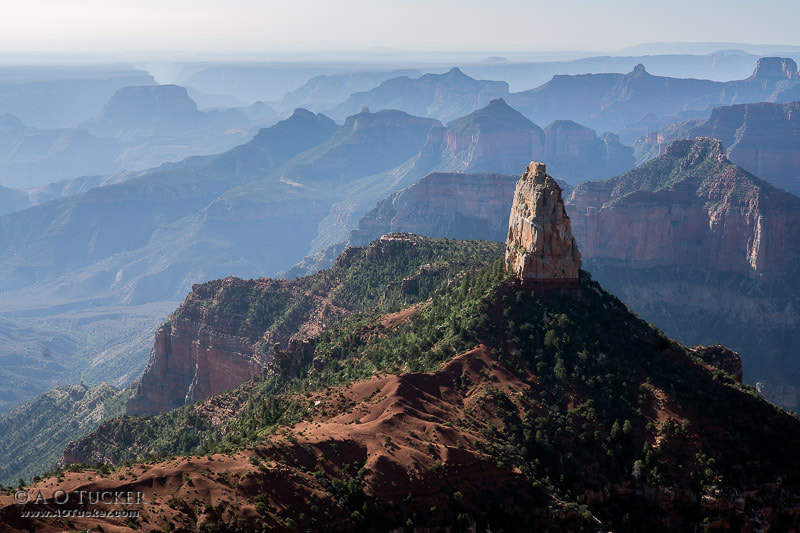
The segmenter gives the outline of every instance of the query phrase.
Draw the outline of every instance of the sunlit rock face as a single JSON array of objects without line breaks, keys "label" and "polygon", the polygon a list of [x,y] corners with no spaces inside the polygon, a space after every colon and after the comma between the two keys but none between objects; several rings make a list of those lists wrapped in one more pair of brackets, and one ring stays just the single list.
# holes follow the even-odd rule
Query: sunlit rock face
[{"label": "sunlit rock face", "polygon": [[578,281],[581,258],[577,245],[572,233],[570,220],[566,213],[562,197],[562,190],[553,178],[546,174],[546,165],[532,161],[516,185],[510,217],[505,257],[509,272],[525,281],[548,282],[560,283]]}]

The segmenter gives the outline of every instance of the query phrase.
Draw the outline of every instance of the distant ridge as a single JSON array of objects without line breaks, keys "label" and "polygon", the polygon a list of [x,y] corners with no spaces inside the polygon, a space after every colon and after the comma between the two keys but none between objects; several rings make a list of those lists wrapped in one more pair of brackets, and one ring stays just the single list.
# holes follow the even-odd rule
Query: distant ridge
[{"label": "distant ridge", "polygon": [[766,57],[758,60],[751,76],[745,79],[723,82],[655,76],[648,73],[644,64],[640,64],[627,74],[589,74],[574,76],[556,76],[544,85],[530,90],[509,95],[509,103],[529,118],[545,122],[558,119],[569,119],[603,131],[625,132],[625,140],[633,141],[646,125],[634,127],[649,117],[655,122],[666,120],[675,123],[686,119],[686,115],[696,115],[689,118],[707,117],[714,107],[727,104],[767,101],[792,87],[800,86],[796,63],[790,58]]},{"label": "distant ridge", "polygon": [[[731,161],[772,184],[800,196],[800,102],[784,103],[772,103],[764,102],[715,108],[707,120],[682,123],[648,135],[637,141],[635,148],[638,159],[643,162],[664,153],[670,143],[677,139],[690,139],[703,136],[715,137],[721,140]],[[778,77],[793,75],[793,71],[781,68],[774,71]]]},{"label": "distant ridge", "polygon": [[442,74],[426,74],[417,79],[402,76],[382,82],[378,87],[365,92],[359,92],[352,95],[343,102],[326,112],[332,117],[339,118],[355,113],[364,106],[374,109],[400,109],[414,115],[435,118],[446,122],[462,116],[486,105],[491,99],[508,96],[508,83],[500,81],[476,80],[466,75],[459,68],[452,68],[449,72]]}]

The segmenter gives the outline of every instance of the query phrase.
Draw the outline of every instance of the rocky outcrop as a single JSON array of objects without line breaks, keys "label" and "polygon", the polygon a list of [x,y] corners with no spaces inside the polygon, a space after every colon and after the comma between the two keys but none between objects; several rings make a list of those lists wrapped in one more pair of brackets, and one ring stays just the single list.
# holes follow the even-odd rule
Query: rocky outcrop
[{"label": "rocky outcrop", "polygon": [[532,161],[516,185],[510,217],[505,257],[509,272],[524,280],[532,280],[539,283],[553,282],[578,284],[580,264],[580,254],[571,230],[570,220],[566,213],[562,197],[562,191],[554,179],[546,174],[546,166]]},{"label": "rocky outcrop", "polygon": [[[772,187],[730,163],[718,141],[707,139],[696,142],[678,142],[664,157],[630,173],[609,180],[585,183],[563,193],[575,237],[580,247],[584,267],[640,315],[688,345],[723,343],[742,354],[746,383],[763,382],[762,390],[800,383],[800,370],[793,347],[800,343],[800,291],[791,267],[798,253],[797,218],[800,208],[796,197]],[[347,242],[360,245],[388,231],[406,231],[440,237],[482,238],[505,241],[508,229],[508,204],[514,197],[514,180],[508,176],[435,173],[380,202],[374,210],[363,217]],[[330,258],[318,256],[299,266],[296,276],[333,264],[337,251],[331,250]],[[767,396],[790,408],[796,404],[791,393]]]},{"label": "rocky outcrop", "polygon": [[726,149],[726,155],[734,163],[772,184],[795,194],[800,194],[800,102],[781,104],[768,102],[719,107],[713,110],[709,119],[701,122],[690,122],[649,134],[635,144],[638,159],[643,162],[663,154],[674,140],[702,137],[713,137],[721,140]]},{"label": "rocky outcrop", "polygon": [[751,79],[772,79],[777,81],[786,80],[796,80],[800,78],[800,74],[798,74],[798,67],[795,61],[791,58],[769,57],[759,59],[755,70]]},{"label": "rocky outcrop", "polygon": [[741,356],[720,344],[717,345],[709,346],[702,345],[691,348],[691,351],[707,363],[713,368],[724,372],[731,376],[739,383],[743,383],[743,374]]},{"label": "rocky outcrop", "polygon": [[[256,345],[261,339],[266,347],[278,340],[267,335],[244,316],[238,313],[229,313],[224,310],[234,310],[239,298],[251,297],[258,293],[271,293],[276,300],[289,287],[280,281],[264,280],[250,282],[236,278],[228,278],[195,286],[182,306],[157,331],[149,362],[133,396],[127,403],[126,409],[129,414],[153,414],[170,410],[182,405],[199,400],[235,387],[261,373],[271,359],[271,353],[256,349]],[[247,309],[247,301],[237,303]],[[289,339],[278,339],[285,342]]]}]

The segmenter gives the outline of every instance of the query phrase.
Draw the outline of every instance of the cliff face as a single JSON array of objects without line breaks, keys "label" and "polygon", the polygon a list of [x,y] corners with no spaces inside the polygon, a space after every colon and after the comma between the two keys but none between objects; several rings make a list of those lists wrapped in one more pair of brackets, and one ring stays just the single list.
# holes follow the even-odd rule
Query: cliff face
[{"label": "cliff face", "polygon": [[664,154],[635,170],[609,180],[584,183],[574,189],[568,207],[588,271],[641,315],[683,342],[694,344],[721,342],[743,354],[744,378],[771,400],[794,410],[800,403],[796,388],[800,381],[800,370],[794,348],[800,340],[800,287],[796,281],[800,244],[800,198],[774,187],[729,162],[718,139],[700,138],[690,141],[676,141],[667,146]]},{"label": "cliff face", "polygon": [[671,144],[663,156],[619,177],[604,181],[586,183],[576,187],[569,202],[574,221],[574,231],[586,258],[634,261],[640,266],[689,265],[752,276],[780,274],[786,272],[800,255],[800,199],[754,177],[728,160],[720,141],[708,138],[700,138],[693,141],[678,141]]},{"label": "cliff face", "polygon": [[223,313],[218,311],[233,310],[236,304],[247,309],[247,302],[236,301],[267,293],[277,303],[296,293],[288,283],[270,280],[247,281],[236,278],[226,279],[194,286],[183,305],[171,316],[169,321],[158,328],[149,362],[134,395],[127,403],[126,410],[132,414],[153,414],[170,410],[186,403],[190,403],[238,386],[263,371],[270,358],[269,353],[256,349],[256,343],[262,341],[266,347],[273,342],[288,342],[288,338],[277,339],[259,328],[240,313]]},{"label": "cliff face", "polygon": [[573,282],[577,285],[580,266],[580,254],[571,230],[570,220],[566,213],[561,193],[561,189],[552,177],[546,174],[545,164],[531,162],[516,185],[510,217],[505,257],[509,272],[524,280],[534,280],[538,282]]},{"label": "cliff face", "polygon": [[800,78],[800,74],[798,74],[798,67],[795,61],[790,58],[769,57],[758,60],[757,66],[752,76],[752,79],[770,79],[775,81],[792,80],[796,80]]},{"label": "cliff face", "polygon": [[149,363],[133,397],[127,402],[126,411],[132,414],[154,414],[195,402],[236,387],[265,371],[274,361],[284,355],[293,356],[309,347],[302,342],[325,330],[329,324],[353,313],[426,299],[434,282],[462,270],[491,263],[500,252],[501,244],[451,241],[443,245],[422,237],[388,234],[366,248],[350,248],[341,255],[333,268],[308,277],[290,281],[270,279],[244,280],[232,277],[195,285],[183,304],[157,332]]},{"label": "cliff face", "polygon": [[800,102],[781,104],[768,102],[720,107],[713,110],[709,119],[702,122],[688,123],[649,134],[637,143],[636,148],[639,160],[644,160],[664,154],[670,143],[677,139],[690,139],[707,136],[721,140],[726,149],[726,155],[734,163],[772,184],[795,194],[800,194]]}]

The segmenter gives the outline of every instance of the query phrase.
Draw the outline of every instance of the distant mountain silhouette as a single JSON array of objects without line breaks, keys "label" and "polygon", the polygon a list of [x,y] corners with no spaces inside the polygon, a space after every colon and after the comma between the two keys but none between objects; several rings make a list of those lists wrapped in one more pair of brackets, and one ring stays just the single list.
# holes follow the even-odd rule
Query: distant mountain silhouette
[{"label": "distant mountain silhouette", "polygon": [[139,137],[184,135],[200,129],[248,127],[249,123],[247,116],[237,110],[202,112],[197,109],[197,105],[189,96],[185,88],[175,85],[157,85],[149,86],[125,87],[116,92],[105,106],[98,118],[88,123],[91,132],[97,136],[112,137],[122,140],[134,139]]},{"label": "distant mountain silhouette", "polygon": [[24,188],[65,178],[89,174],[107,174],[119,169],[117,161],[122,151],[122,146],[116,139],[104,138],[92,134],[85,129],[70,128],[66,129],[43,130],[26,126],[16,115],[2,114],[0,118],[0,182],[19,188]]},{"label": "distant mountain silhouette", "polygon": [[154,167],[165,162],[181,160],[188,156],[221,152],[247,141],[255,131],[253,124],[257,123],[258,110],[253,110],[251,114],[238,110],[201,112],[189,97],[185,88],[173,85],[154,85],[121,88],[111,98],[98,116],[76,128],[44,130],[26,126],[18,117],[8,114],[0,115],[0,183],[17,188],[30,188],[65,179],[83,176],[108,174],[123,170],[140,170]]},{"label": "distant mountain silhouette", "polygon": [[[418,151],[436,121],[414,117],[401,112],[362,113],[349,118],[342,128],[326,117],[299,109],[292,117],[260,132],[251,142],[187,168],[165,169],[114,185],[94,188],[80,195],[57,200],[0,218],[0,262],[8,261],[8,268],[0,278],[0,288],[7,290],[35,285],[47,286],[48,301],[94,296],[133,303],[161,300],[180,295],[194,282],[235,273],[249,276],[284,268],[304,255],[330,205],[345,196],[359,179],[398,165]],[[25,256],[25,264],[18,264],[16,258]]]},{"label": "distant mountain silhouette", "polygon": [[[406,187],[434,169],[487,171],[521,162],[523,166],[539,153],[561,154],[573,164],[571,171],[600,176],[632,163],[632,150],[617,145],[611,137],[598,140],[593,131],[571,123],[556,123],[543,130],[499,99],[445,127],[435,119],[416,117],[397,110],[362,111],[347,118],[341,127],[326,116],[298,108],[289,118],[261,131],[250,141],[218,155],[191,158],[181,163],[167,164],[153,170],[66,181],[25,192],[31,201],[53,200],[0,217],[0,290],[6,304],[47,313],[61,308],[147,305],[182,297],[194,283],[232,275],[256,277],[281,271],[331,242],[340,242],[353,226],[356,219],[394,191]],[[113,366],[127,373],[139,363],[125,359],[140,354],[132,350]],[[185,116],[197,116],[198,111],[190,105],[176,105]],[[104,378],[115,380],[122,374],[110,372]],[[113,124],[131,125],[121,119]],[[161,104],[149,102],[151,110]]]},{"label": "distant mountain silhouette", "polygon": [[508,83],[500,81],[474,80],[457,68],[453,68],[449,72],[442,74],[426,74],[415,80],[405,75],[385,81],[375,88],[368,91],[353,94],[343,102],[326,112],[334,118],[341,118],[357,112],[365,106],[374,109],[397,109],[405,111],[413,115],[436,118],[446,122],[462,116],[488,104],[490,100],[508,95]]},{"label": "distant mountain silhouette", "polygon": [[295,90],[286,93],[284,97],[273,106],[278,113],[290,112],[296,108],[301,107],[316,111],[323,111],[331,108],[348,98],[352,93],[367,91],[387,80],[401,76],[416,78],[423,74],[418,69],[401,69],[403,70],[355,72],[344,74],[323,74],[316,76]]},{"label": "distant mountain silhouette", "polygon": [[156,81],[148,72],[141,70],[92,65],[77,67],[66,66],[30,67],[0,67],[0,113],[10,113],[16,115],[25,123],[40,129],[55,129],[72,128],[97,115],[108,100],[118,89],[128,86],[154,85]]},{"label": "distant mountain silhouette", "polygon": [[632,150],[622,145],[611,135],[599,139],[593,130],[571,121],[556,121],[543,130],[501,99],[495,99],[483,108],[447,124],[446,128],[432,131],[428,141],[422,151],[416,164],[417,172],[424,174],[435,171],[513,173],[516,169],[523,168],[532,160],[546,160],[559,177],[573,183],[586,179],[610,176],[633,167]]},{"label": "distant mountain silhouette", "polygon": [[569,119],[605,131],[619,131],[629,124],[639,122],[650,113],[657,118],[675,116],[688,111],[701,111],[708,115],[713,107],[734,103],[757,102],[779,97],[800,84],[796,63],[792,59],[776,58],[762,58],[758,62],[752,76],[742,80],[726,82],[653,76],[640,64],[627,74],[589,74],[574,76],[556,76],[546,84],[531,90],[509,95],[509,103],[532,120],[545,122],[560,119]]}]

